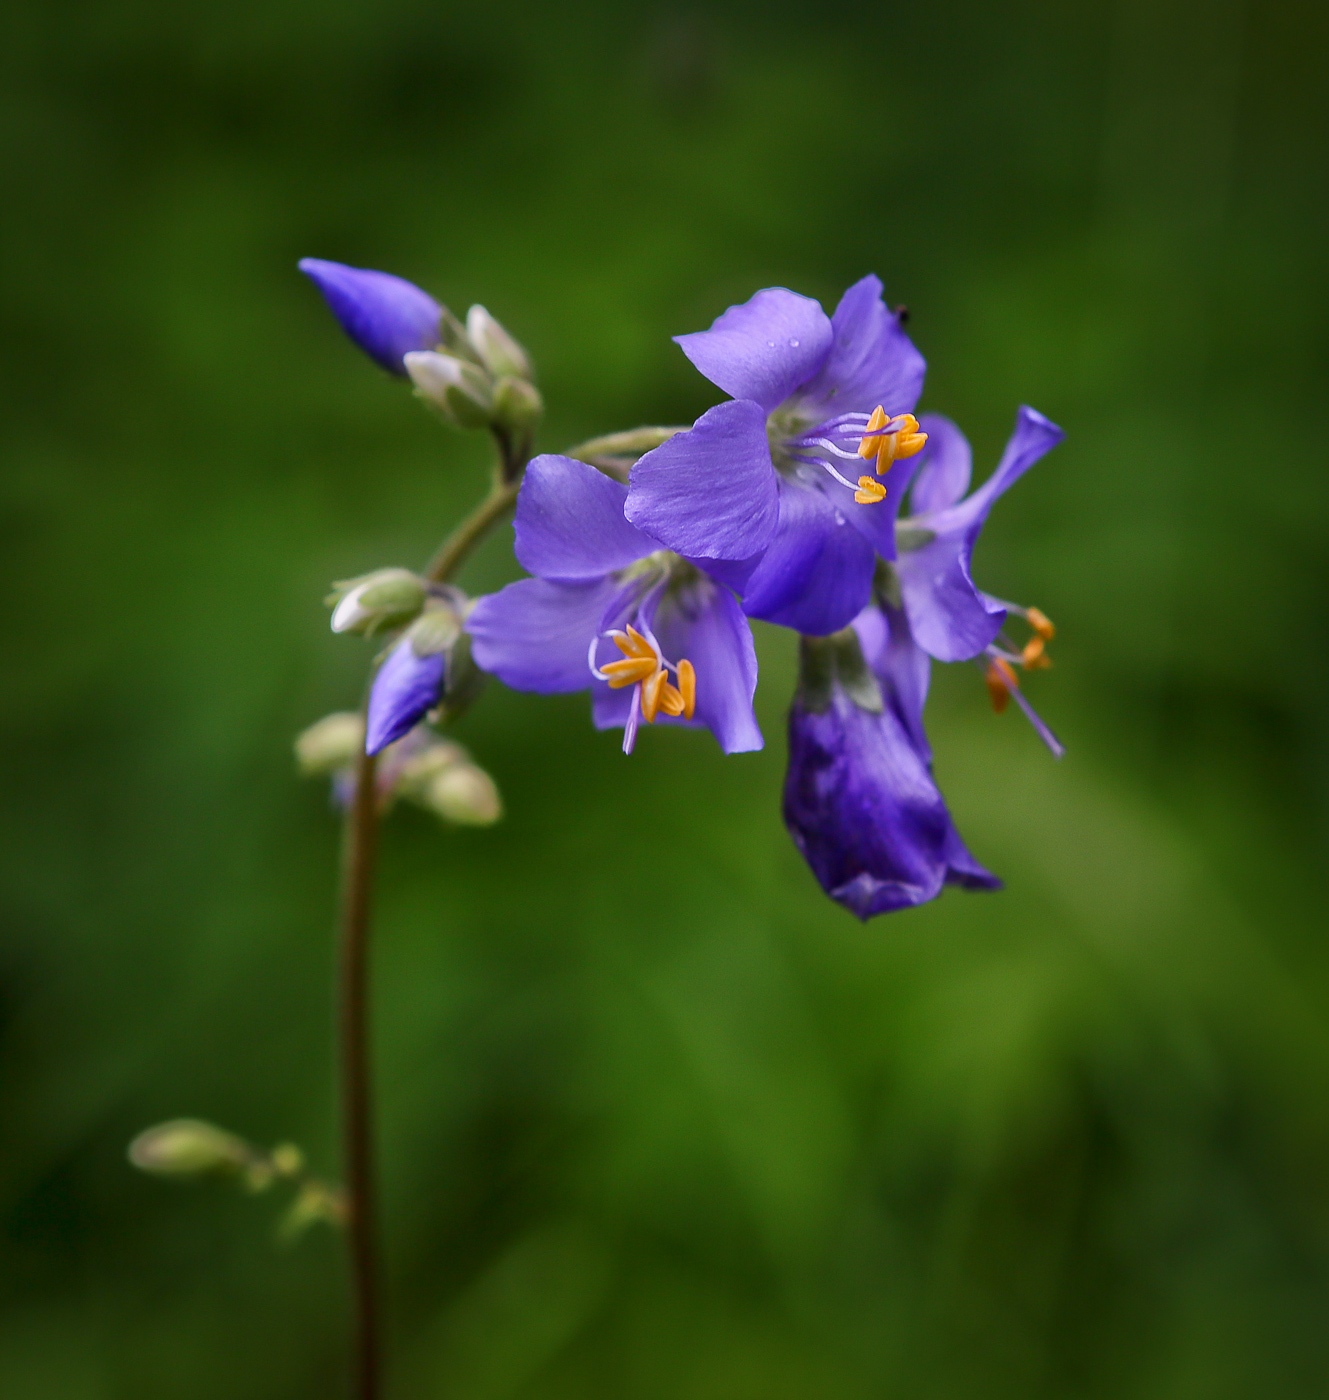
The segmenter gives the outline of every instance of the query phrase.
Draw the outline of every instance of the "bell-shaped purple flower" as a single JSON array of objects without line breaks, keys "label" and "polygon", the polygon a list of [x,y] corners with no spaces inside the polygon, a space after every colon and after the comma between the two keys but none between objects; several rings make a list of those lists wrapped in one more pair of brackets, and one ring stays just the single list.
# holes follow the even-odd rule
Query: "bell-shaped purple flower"
[{"label": "bell-shaped purple flower", "polygon": [[515,551],[519,561],[532,575],[476,602],[466,622],[475,663],[515,689],[551,693],[593,688],[593,717],[598,728],[624,726],[624,752],[631,752],[641,720],[709,727],[726,753],[759,749],[763,741],[751,706],[758,672],[749,624],[728,589],[633,526],[624,516],[625,487],[582,462],[547,453],[528,466],[515,511]]},{"label": "bell-shaped purple flower", "polygon": [[297,265],[316,284],[349,339],[391,374],[406,377],[403,356],[412,351],[434,350],[439,344],[443,308],[427,293],[407,280],[381,271],[361,269],[322,259],[304,258]]},{"label": "bell-shaped purple flower", "polygon": [[790,712],[788,770],[784,794],[784,816],[792,837],[827,894],[863,919],[934,899],[948,883],[971,889],[998,889],[1001,882],[973,859],[957,832],[931,773],[931,755],[921,721],[931,663],[909,634],[903,613],[871,604],[846,630],[829,637],[802,638],[800,686]]},{"label": "bell-shaped purple flower", "polygon": [[[876,553],[894,558],[893,522],[912,468],[890,463],[918,449],[911,412],[923,385],[925,362],[882,299],[881,281],[868,275],[848,290],[830,318],[816,301],[782,288],[767,289],[722,314],[706,332],[675,337],[694,366],[733,398],[706,412],[692,428],[643,456],[633,468],[626,512],[630,521],[683,556],[708,561],[741,594],[747,614],[812,634],[826,634],[845,627],[869,599]],[[858,476],[875,462],[880,478]]]},{"label": "bell-shaped purple flower", "polygon": [[972,552],[992,505],[1023,473],[1064,438],[1063,430],[1034,409],[1021,406],[1013,433],[997,468],[982,486],[966,497],[973,457],[967,440],[953,422],[928,414],[919,421],[929,434],[910,493],[911,514],[896,525],[897,556],[894,563],[910,630],[920,646],[937,660],[956,661],[980,655],[995,641],[1009,609],[976,588],[971,573]]}]

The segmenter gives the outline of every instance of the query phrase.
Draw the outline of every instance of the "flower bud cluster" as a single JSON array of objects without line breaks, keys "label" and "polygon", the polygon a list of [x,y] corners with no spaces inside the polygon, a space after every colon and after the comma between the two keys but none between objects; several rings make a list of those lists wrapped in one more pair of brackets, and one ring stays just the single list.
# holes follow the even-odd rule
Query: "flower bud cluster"
[{"label": "flower bud cluster", "polygon": [[155,1125],[142,1132],[130,1143],[127,1154],[132,1165],[149,1174],[185,1180],[212,1177],[233,1178],[251,1192],[262,1193],[281,1180],[295,1184],[296,1194],[278,1229],[279,1236],[289,1240],[318,1221],[341,1226],[347,1219],[346,1197],[340,1188],[306,1174],[305,1156],[297,1145],[286,1141],[265,1152],[237,1135],[200,1119],[175,1119]]},{"label": "flower bud cluster", "polygon": [[[502,816],[502,802],[496,784],[460,743],[443,739],[425,725],[418,725],[402,738],[388,745],[382,752],[375,776],[380,810],[387,810],[401,797],[453,825],[491,825]],[[333,779],[334,800],[345,806],[352,790],[354,762],[363,749],[365,729],[362,717],[350,712],[335,712],[318,721],[296,737],[295,748],[299,769],[304,776],[327,776]]]},{"label": "flower bud cluster", "polygon": [[543,413],[543,401],[533,382],[534,374],[528,353],[482,305],[471,306],[464,326],[449,314],[442,326],[443,342],[439,349],[414,351],[403,356],[403,364],[414,384],[418,395],[455,425],[469,429],[491,427],[514,440],[528,441]]}]

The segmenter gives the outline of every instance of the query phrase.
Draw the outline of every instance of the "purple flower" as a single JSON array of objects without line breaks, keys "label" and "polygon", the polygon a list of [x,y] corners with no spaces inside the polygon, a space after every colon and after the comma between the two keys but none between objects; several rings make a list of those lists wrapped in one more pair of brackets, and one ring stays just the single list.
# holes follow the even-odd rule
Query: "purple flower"
[{"label": "purple flower", "polygon": [[593,719],[598,728],[624,726],[624,752],[631,752],[641,720],[709,726],[725,753],[760,749],[763,741],[751,707],[758,670],[749,625],[728,589],[636,528],[623,516],[626,488],[581,461],[545,454],[530,463],[519,495],[515,523],[517,560],[533,575],[477,601],[466,622],[475,662],[515,689],[551,693],[593,688]]},{"label": "purple flower", "polygon": [[442,307],[426,292],[406,280],[384,272],[353,267],[321,259],[305,258],[297,266],[316,284],[348,337],[376,362],[393,374],[406,376],[402,358],[408,352],[434,349],[439,344]]},{"label": "purple flower", "polygon": [[997,468],[983,485],[962,500],[970,480],[972,453],[960,430],[947,419],[927,414],[922,421],[929,435],[910,493],[911,514],[896,526],[897,556],[894,563],[909,627],[918,644],[934,658],[945,661],[967,660],[984,652],[995,641],[1011,608],[976,589],[971,573],[972,551],[993,504],[1015,481],[1065,436],[1060,428],[1037,411],[1022,406],[1013,433]]},{"label": "purple flower", "polygon": [[[782,288],[767,289],[722,314],[706,332],[675,337],[689,359],[707,378],[734,397],[706,412],[691,429],[643,456],[633,469],[626,513],[630,521],[683,556],[705,561],[742,595],[745,613],[807,633],[826,634],[845,627],[869,600],[876,554],[894,558],[893,521],[911,469],[888,470],[892,461],[916,453],[925,441],[910,413],[921,391],[926,364],[881,299],[881,282],[868,275],[847,291],[830,318],[816,301]],[[875,458],[876,476],[856,475]]]},{"label": "purple flower", "polygon": [[1000,881],[976,862],[959,836],[931,773],[931,755],[921,719],[929,681],[929,658],[913,641],[902,611],[871,605],[845,630],[829,638],[803,637],[800,686],[789,715],[789,765],[784,792],[784,818],[794,840],[826,892],[861,919],[932,900],[949,883],[972,889],[999,889]]}]

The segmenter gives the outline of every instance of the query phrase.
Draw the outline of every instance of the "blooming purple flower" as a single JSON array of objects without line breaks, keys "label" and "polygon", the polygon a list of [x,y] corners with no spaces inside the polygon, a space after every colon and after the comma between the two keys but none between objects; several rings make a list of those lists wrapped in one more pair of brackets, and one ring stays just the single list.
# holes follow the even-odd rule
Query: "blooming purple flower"
[{"label": "blooming purple flower", "polygon": [[475,663],[515,689],[551,693],[593,688],[593,719],[598,728],[624,726],[624,752],[631,752],[641,720],[708,726],[726,753],[760,749],[763,741],[751,707],[758,670],[749,625],[729,591],[693,563],[664,548],[624,518],[625,487],[582,462],[548,453],[531,461],[521,488],[515,517],[515,555],[532,576],[476,602],[466,622]]},{"label": "blooming purple flower", "polygon": [[909,633],[904,614],[884,603],[867,607],[848,629],[829,637],[803,637],[800,687],[790,711],[788,770],[784,794],[784,817],[793,839],[827,893],[862,919],[932,900],[949,883],[972,889],[996,889],[1001,882],[976,862],[961,840],[931,773],[931,753],[921,722],[931,663]]},{"label": "blooming purple flower", "polygon": [[402,356],[413,351],[432,350],[439,345],[442,308],[428,293],[406,280],[381,271],[356,268],[327,260],[304,258],[297,265],[316,284],[347,336],[375,361],[394,375],[406,376]]},{"label": "blooming purple flower", "polygon": [[[675,338],[696,368],[733,398],[707,411],[692,428],[643,456],[633,468],[626,513],[631,522],[681,555],[705,562],[741,594],[747,614],[816,635],[841,630],[868,603],[876,554],[895,557],[893,523],[911,468],[886,472],[893,458],[908,456],[923,445],[910,413],[921,391],[926,363],[881,299],[881,281],[869,275],[848,289],[830,318],[816,301],[782,288],[766,289],[720,316],[707,331]],[[881,480],[843,475],[861,470],[874,457]]]}]

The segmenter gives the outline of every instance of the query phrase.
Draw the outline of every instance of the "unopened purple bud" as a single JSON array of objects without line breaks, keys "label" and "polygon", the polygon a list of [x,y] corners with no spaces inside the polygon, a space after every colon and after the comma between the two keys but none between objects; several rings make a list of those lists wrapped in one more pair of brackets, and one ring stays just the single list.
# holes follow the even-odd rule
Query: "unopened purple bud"
[{"label": "unopened purple bud", "polygon": [[393,648],[378,671],[371,689],[367,717],[366,752],[373,755],[404,735],[438,704],[443,692],[447,654],[460,635],[460,620],[450,607],[438,606],[425,612]]},{"label": "unopened purple bud", "polygon": [[403,356],[412,351],[432,349],[440,343],[444,309],[428,293],[406,280],[381,271],[361,269],[326,260],[307,258],[300,260],[298,268],[314,281],[348,337],[376,362],[391,373],[405,377]]}]

